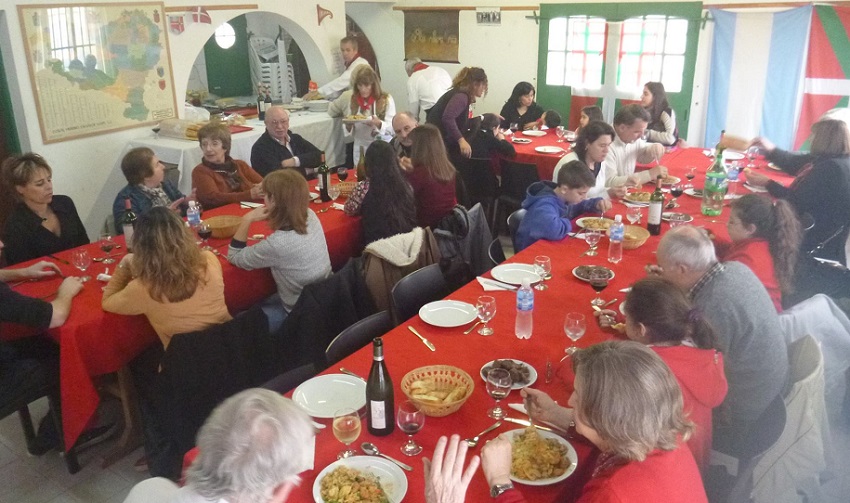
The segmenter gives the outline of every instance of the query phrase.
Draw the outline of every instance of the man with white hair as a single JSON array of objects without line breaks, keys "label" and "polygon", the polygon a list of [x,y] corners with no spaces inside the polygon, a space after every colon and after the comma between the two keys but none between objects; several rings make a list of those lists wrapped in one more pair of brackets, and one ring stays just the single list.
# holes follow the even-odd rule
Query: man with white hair
[{"label": "man with white hair", "polygon": [[409,78],[407,83],[409,110],[413,118],[418,121],[421,111],[426,113],[436,102],[452,85],[452,79],[449,73],[442,68],[425,64],[417,56],[405,59],[405,68]]},{"label": "man with white hair", "polygon": [[124,503],[239,503],[243,502],[264,503],[283,503],[300,480],[297,474],[309,468],[313,452],[314,429],[308,416],[294,402],[274,391],[256,388],[243,391],[227,399],[214,410],[201,429],[198,436],[199,454],[187,472],[186,485],[180,489],[170,480],[162,478],[151,478],[137,484],[131,491]]},{"label": "man with white hair", "polygon": [[401,167],[406,171],[412,171],[412,163],[410,159],[412,145],[412,141],[409,136],[410,134],[419,124],[417,117],[410,112],[400,112],[393,117],[392,126],[395,134],[390,143],[399,158]]},{"label": "man with white hair", "polygon": [[320,165],[321,151],[306,139],[290,130],[290,116],[288,111],[281,106],[276,105],[271,107],[266,111],[265,120],[266,131],[259,137],[252,147],[251,156],[251,165],[256,172],[264,176],[278,169],[295,169],[307,178],[315,174],[316,168]]},{"label": "man with white hair", "polygon": [[693,316],[702,316],[713,326],[716,336],[716,346],[724,355],[729,391],[723,404],[714,411],[714,450],[734,455],[734,449],[773,399],[782,393],[789,376],[789,361],[776,310],[764,286],[748,267],[738,262],[719,263],[716,257],[713,244],[704,230],[689,225],[669,230],[661,240],[657,252],[659,270],[654,271],[688,292],[696,309]]}]

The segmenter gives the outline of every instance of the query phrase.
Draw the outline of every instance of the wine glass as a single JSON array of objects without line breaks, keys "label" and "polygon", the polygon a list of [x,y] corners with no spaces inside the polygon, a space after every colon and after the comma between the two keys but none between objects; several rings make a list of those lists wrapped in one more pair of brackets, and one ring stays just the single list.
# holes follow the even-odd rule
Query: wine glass
[{"label": "wine glass", "polygon": [[565,130],[564,126],[557,126],[556,130],[555,132],[558,139],[557,142],[564,142],[564,138],[566,134],[566,130]]},{"label": "wine glass", "polygon": [[540,255],[542,256],[535,256],[534,263],[535,272],[537,272],[541,278],[541,281],[537,283],[534,288],[537,290],[545,290],[549,287],[545,283],[546,279],[551,278],[550,272],[551,270],[551,261],[549,257]]},{"label": "wine glass", "polygon": [[339,167],[337,171],[337,175],[340,182],[345,182],[348,177],[348,170],[344,167]]},{"label": "wine glass", "polygon": [[111,234],[106,232],[101,235],[100,242],[100,248],[106,255],[102,262],[105,264],[111,264],[116,261],[108,255],[114,249],[116,245]]},{"label": "wine glass", "polygon": [[408,435],[408,440],[400,449],[402,453],[408,456],[414,456],[420,453],[423,448],[413,440],[413,435],[423,428],[425,421],[425,416],[420,407],[415,403],[408,400],[399,405],[397,416],[397,423],[400,429]]},{"label": "wine glass", "polygon": [[519,129],[519,124],[516,122],[512,122],[509,127],[513,134],[517,134],[516,133]]},{"label": "wine glass", "polygon": [[597,255],[596,249],[598,244],[601,239],[602,234],[600,230],[592,229],[585,229],[585,241],[589,244],[590,248],[585,254],[589,256],[593,256]]},{"label": "wine glass", "polygon": [[483,324],[478,330],[478,334],[484,336],[491,336],[494,332],[492,328],[487,326],[487,324],[494,316],[496,312],[496,301],[494,297],[485,295],[478,297],[476,306],[478,317]]},{"label": "wine glass", "polygon": [[642,210],[640,206],[629,206],[627,210],[627,218],[630,223],[634,225],[640,222],[642,218]]},{"label": "wine glass", "polygon": [[202,240],[202,250],[212,250],[212,248],[208,245],[207,241],[212,235],[212,230],[210,226],[202,220],[197,230],[198,235]]},{"label": "wine glass", "polygon": [[360,417],[357,411],[351,408],[338,409],[334,414],[333,425],[333,433],[336,438],[345,445],[345,449],[337,455],[337,459],[347,458],[356,455],[356,451],[349,447],[359,436],[361,432],[361,422]]},{"label": "wine glass", "polygon": [[336,201],[336,199],[340,196],[341,192],[340,188],[338,184],[331,184],[328,188],[328,195],[331,199],[331,201]]},{"label": "wine glass", "polygon": [[502,419],[506,414],[504,410],[500,406],[500,400],[506,398],[511,390],[512,380],[508,370],[501,368],[493,368],[487,374],[486,388],[488,393],[495,401],[495,406],[487,411],[487,415],[492,418],[497,419]]},{"label": "wine glass", "polygon": [[562,361],[579,349],[574,344],[585,334],[586,328],[586,320],[584,315],[579,313],[571,312],[566,315],[564,323],[564,329],[566,336],[574,343],[564,350],[566,354],[561,360]]},{"label": "wine glass", "polygon": [[[74,266],[78,268],[81,272],[85,273],[86,269],[91,265],[92,259],[89,254],[87,250],[82,248],[73,250],[72,255],[72,262]],[[91,279],[90,276],[85,276],[85,275],[81,277],[81,281],[85,282]]]},{"label": "wine glass", "polygon": [[750,146],[746,151],[746,155],[749,162],[746,167],[751,169],[756,168],[754,161],[757,156],[759,152],[759,147],[755,146]]},{"label": "wine glass", "polygon": [[675,200],[682,195],[684,191],[683,186],[677,182],[672,185],[670,190],[672,195],[673,199],[669,206],[669,207],[673,208],[681,206]]},{"label": "wine glass", "polygon": [[590,303],[595,306],[601,306],[605,303],[601,298],[601,292],[608,286],[609,278],[608,270],[601,268],[596,269],[592,269],[589,274],[589,281],[592,287],[597,293],[596,298]]},{"label": "wine glass", "polygon": [[686,177],[688,181],[687,188],[693,188],[693,181],[696,175],[696,170],[697,168],[693,166],[688,166],[687,168]]}]

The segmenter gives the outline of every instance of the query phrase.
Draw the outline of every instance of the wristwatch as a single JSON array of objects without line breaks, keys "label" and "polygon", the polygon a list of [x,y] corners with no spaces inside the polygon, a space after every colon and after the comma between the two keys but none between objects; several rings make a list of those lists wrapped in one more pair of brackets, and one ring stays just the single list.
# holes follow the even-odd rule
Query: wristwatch
[{"label": "wristwatch", "polygon": [[490,490],[490,494],[492,498],[496,498],[505,492],[514,488],[513,483],[509,483],[505,484],[496,484],[492,486]]}]

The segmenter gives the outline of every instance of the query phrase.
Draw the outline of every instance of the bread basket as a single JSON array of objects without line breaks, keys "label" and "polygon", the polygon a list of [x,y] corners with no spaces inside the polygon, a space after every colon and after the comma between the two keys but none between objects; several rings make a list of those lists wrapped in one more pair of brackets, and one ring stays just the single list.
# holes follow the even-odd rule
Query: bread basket
[{"label": "bread basket", "polygon": [[[469,374],[457,367],[445,365],[432,365],[418,368],[406,373],[401,382],[401,389],[408,399],[417,404],[426,416],[437,417],[444,417],[457,411],[467,400],[471,395],[474,389],[474,382]],[[464,390],[460,398],[446,403],[424,400],[414,397],[411,389],[413,384],[418,381],[423,381],[429,384],[429,388],[439,392],[450,392],[459,387]]]},{"label": "bread basket", "polygon": [[624,233],[623,248],[628,250],[637,248],[643,245],[647,241],[650,236],[649,231],[643,227],[632,225],[626,225],[624,229]]},{"label": "bread basket", "polygon": [[349,181],[344,182],[339,182],[335,185],[339,188],[341,197],[348,197],[353,191],[357,182]]},{"label": "bread basket", "polygon": [[231,238],[235,233],[242,220],[242,216],[224,215],[223,215],[206,218],[204,221],[212,231],[212,238],[223,239]]}]

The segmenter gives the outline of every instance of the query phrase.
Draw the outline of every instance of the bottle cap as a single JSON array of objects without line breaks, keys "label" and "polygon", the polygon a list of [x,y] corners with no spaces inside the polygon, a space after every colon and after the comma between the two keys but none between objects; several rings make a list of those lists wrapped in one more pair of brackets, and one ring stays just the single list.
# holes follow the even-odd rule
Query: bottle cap
[{"label": "bottle cap", "polygon": [[619,223],[622,222],[622,215],[618,214],[616,214],[614,220]]},{"label": "bottle cap", "polygon": [[530,280],[527,278],[523,278],[521,281],[521,286],[524,287],[530,287]]}]

